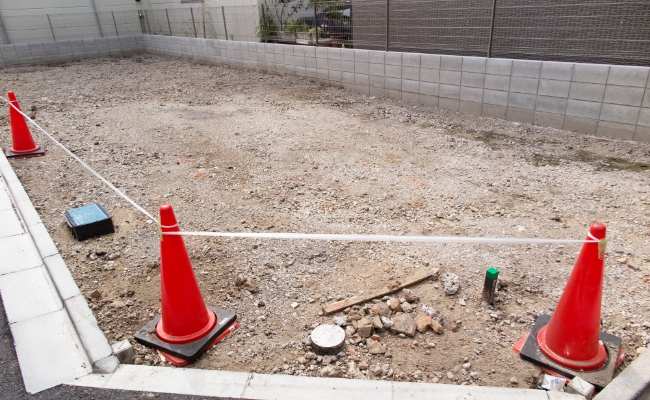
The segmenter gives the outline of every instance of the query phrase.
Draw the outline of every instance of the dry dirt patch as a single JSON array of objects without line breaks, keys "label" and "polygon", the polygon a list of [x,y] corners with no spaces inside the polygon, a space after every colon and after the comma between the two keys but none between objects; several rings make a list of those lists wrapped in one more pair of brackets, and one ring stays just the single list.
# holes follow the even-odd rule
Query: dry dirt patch
[{"label": "dry dirt patch", "polygon": [[[484,236],[582,239],[593,221],[606,222],[610,239],[603,302],[603,330],[623,337],[624,347],[631,354],[649,342],[648,282],[650,249],[649,145],[590,137],[551,129],[459,114],[383,99],[370,98],[303,80],[223,67],[195,65],[174,59],[146,56],[141,59],[100,59],[46,67],[4,69],[0,75],[5,90],[15,90],[24,109],[35,105],[37,121],[89,164],[153,214],[162,203],[172,203],[183,230]],[[295,374],[320,375],[328,362],[347,376],[494,386],[531,386],[539,371],[513,353],[510,346],[531,328],[536,315],[553,311],[579,251],[577,246],[442,245],[185,238],[206,302],[238,312],[242,329],[193,363],[191,367]],[[155,226],[36,132],[49,151],[46,157],[11,162],[110,341],[127,338],[159,312],[158,234]],[[310,360],[307,336],[315,325],[332,322],[332,317],[319,315],[320,305],[390,283],[426,268],[437,268],[460,276],[461,290],[454,296],[445,296],[440,280],[430,280],[411,288],[418,297],[412,316],[424,305],[434,308],[445,328],[442,336],[428,331],[412,338],[376,331],[387,354],[369,355],[363,339],[335,358]],[[114,235],[77,243],[63,221],[64,210],[98,201],[111,213],[118,230]],[[495,308],[479,304],[484,273],[490,265],[499,269],[504,282]],[[136,363],[160,365],[160,359],[149,349],[136,345]],[[255,286],[236,285],[237,276],[248,278]],[[6,145],[11,137],[6,127],[0,137]],[[369,312],[372,302],[352,314]],[[631,266],[615,261],[627,257]],[[99,289],[99,299],[88,296]]]}]

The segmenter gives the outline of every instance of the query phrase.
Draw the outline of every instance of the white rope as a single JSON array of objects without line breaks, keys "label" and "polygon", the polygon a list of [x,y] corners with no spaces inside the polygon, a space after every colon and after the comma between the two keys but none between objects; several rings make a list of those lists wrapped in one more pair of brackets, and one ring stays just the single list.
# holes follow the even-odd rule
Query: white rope
[{"label": "white rope", "polygon": [[318,240],[351,241],[380,242],[416,242],[439,243],[467,243],[490,244],[553,244],[576,243],[597,243],[600,241],[580,240],[552,239],[528,238],[503,238],[469,237],[421,236],[372,235],[352,234],[315,234],[293,233],[269,233],[241,232],[237,233],[231,232],[185,232],[163,232],[164,235],[191,236],[229,237],[246,238],[283,239]]},{"label": "white rope", "polygon": [[75,160],[99,179],[121,197],[150,219],[157,222],[159,221],[155,218],[143,208],[136,203],[125,194],[104,178],[90,167],[83,161],[54,138],[39,125],[25,114],[18,108],[13,105],[9,100],[1,96],[0,99],[6,102],[35,126],[51,140]]}]

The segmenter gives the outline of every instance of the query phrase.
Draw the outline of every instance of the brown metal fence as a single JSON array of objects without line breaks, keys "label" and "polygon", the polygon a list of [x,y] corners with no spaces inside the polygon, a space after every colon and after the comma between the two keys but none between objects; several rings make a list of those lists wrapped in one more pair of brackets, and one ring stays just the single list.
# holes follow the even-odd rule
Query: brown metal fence
[{"label": "brown metal fence", "polygon": [[309,45],[347,47],[379,50],[543,60],[606,63],[650,66],[650,1],[646,0],[352,0],[329,1],[296,10],[278,7],[279,0],[268,0],[263,6],[204,7],[73,14],[53,14],[0,18],[0,43],[12,43],[140,34],[165,35],[245,41],[268,41]]}]

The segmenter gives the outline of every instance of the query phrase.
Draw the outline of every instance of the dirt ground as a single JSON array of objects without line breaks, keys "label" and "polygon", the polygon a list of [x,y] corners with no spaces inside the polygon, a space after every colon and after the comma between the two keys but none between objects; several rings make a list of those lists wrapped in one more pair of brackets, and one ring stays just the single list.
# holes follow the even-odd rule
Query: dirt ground
[{"label": "dirt ground", "polygon": [[[295,78],[145,55],[126,59],[97,59],[58,65],[0,70],[2,89],[15,91],[23,109],[34,110],[35,120],[85,161],[155,216],[160,204],[172,204],[182,229],[192,231],[342,233],[583,239],[594,220],[606,223],[610,242],[606,261],[602,313],[603,330],[621,337],[630,361],[649,340],[650,246],[650,144],[596,138],[559,130],[472,116],[361,95]],[[580,250],[580,245],[512,245],[367,243],[186,237],[185,241],[206,303],[236,311],[242,328],[189,366],[197,368],[303,375],[342,375],[349,377],[498,386],[532,387],[539,370],[513,353],[512,344],[530,330],[537,314],[552,313]],[[47,148],[47,156],[11,162],[110,342],[129,338],[159,311],[159,238],[156,226],[33,129],[35,138]],[[445,333],[416,333],[414,337],[402,337],[390,331],[375,331],[386,354],[368,354],[369,340],[352,336],[338,357],[313,358],[307,337],[316,325],[333,322],[332,316],[319,315],[322,305],[434,268],[460,276],[461,289],[453,296],[444,295],[441,279],[428,280],[411,288],[419,298],[409,315],[415,317],[423,305],[433,307]],[[83,242],[74,241],[62,215],[66,209],[99,202],[113,217],[117,233]],[[502,285],[494,308],[480,305],[485,268],[499,268]],[[134,343],[137,364],[161,365],[159,357],[151,350]],[[370,310],[371,302],[347,313],[347,325]],[[11,139],[6,116],[0,138],[5,147]],[[237,277],[247,278],[250,284],[236,286]],[[102,297],[89,296],[97,289]]]}]

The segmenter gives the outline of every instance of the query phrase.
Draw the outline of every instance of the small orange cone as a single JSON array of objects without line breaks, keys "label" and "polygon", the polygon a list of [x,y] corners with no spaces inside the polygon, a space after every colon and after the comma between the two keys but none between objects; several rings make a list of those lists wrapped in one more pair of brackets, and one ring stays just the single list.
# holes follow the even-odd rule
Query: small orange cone
[{"label": "small orange cone", "polygon": [[[27,124],[23,116],[19,111],[20,107],[17,101],[14,93],[10,91],[8,94],[8,98],[10,102],[9,110],[12,138],[12,146],[6,149],[6,156],[24,158],[44,155],[44,150],[39,145],[35,144]],[[12,105],[19,109],[17,110],[10,105]]]},{"label": "small orange cone", "polygon": [[[134,335],[138,342],[156,349],[172,364],[182,366],[195,359],[238,327],[235,313],[205,305],[186,250],[182,236],[161,234],[161,305],[162,315],[156,317]],[[180,230],[171,205],[161,205],[160,211],[161,232],[179,232]]]},{"label": "small orange cone", "polygon": [[591,227],[586,240],[591,241],[584,244],[564,291],[552,317],[540,314],[531,333],[516,343],[514,348],[522,358],[569,377],[579,376],[598,387],[604,387],[613,377],[621,345],[621,339],[600,331],[601,307],[606,238],[606,226],[600,223],[595,223]]}]

